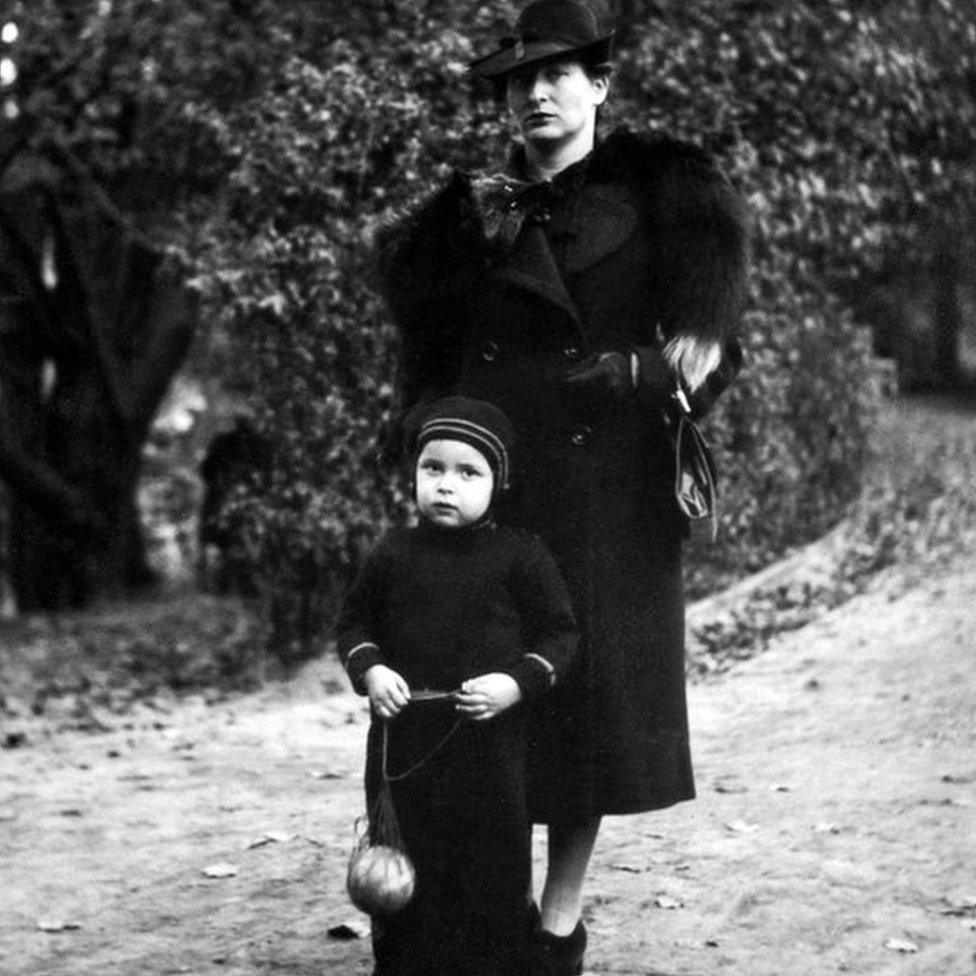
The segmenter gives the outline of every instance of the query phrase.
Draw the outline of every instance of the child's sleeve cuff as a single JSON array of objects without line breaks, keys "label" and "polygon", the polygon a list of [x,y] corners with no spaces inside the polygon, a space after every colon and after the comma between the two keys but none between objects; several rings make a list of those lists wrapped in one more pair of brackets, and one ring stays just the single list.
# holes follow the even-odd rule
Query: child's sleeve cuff
[{"label": "child's sleeve cuff", "polygon": [[375,665],[384,663],[382,654],[378,646],[370,642],[364,642],[355,646],[344,656],[345,668],[354,689],[360,695],[366,695],[364,680],[366,672]]}]

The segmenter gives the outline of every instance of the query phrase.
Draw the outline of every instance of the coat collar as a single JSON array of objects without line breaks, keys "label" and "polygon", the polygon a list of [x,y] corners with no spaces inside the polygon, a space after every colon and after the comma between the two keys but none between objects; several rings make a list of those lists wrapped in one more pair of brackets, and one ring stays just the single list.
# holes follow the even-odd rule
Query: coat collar
[{"label": "coat collar", "polygon": [[495,275],[507,283],[530,292],[560,307],[578,324],[580,316],[549,245],[548,238],[537,218],[540,212],[552,215],[551,234],[566,239],[565,271],[567,275],[578,274],[619,249],[633,233],[638,219],[637,211],[620,188],[605,184],[591,184],[588,179],[592,154],[568,167],[551,180],[533,183],[526,181],[524,149],[516,147],[509,159],[505,174],[493,176],[472,175],[470,184],[488,244],[500,256],[494,266]]},{"label": "coat collar", "polygon": [[605,168],[605,158],[615,153],[617,139],[612,136],[607,142],[599,143],[590,154],[565,169],[548,181],[531,182],[527,180],[524,146],[516,146],[510,155],[506,169],[506,177],[516,181],[515,197],[527,200],[527,213],[540,207],[550,210],[554,217],[550,233],[568,238],[569,244],[566,260],[566,270],[570,275],[584,270],[621,247],[633,233],[638,219],[637,210],[620,187],[598,177]]}]

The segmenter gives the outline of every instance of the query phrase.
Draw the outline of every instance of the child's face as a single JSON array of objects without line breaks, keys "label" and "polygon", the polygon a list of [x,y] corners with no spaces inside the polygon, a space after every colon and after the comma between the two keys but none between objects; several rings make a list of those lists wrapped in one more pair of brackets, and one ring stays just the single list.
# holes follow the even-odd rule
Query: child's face
[{"label": "child's face", "polygon": [[417,461],[416,478],[416,498],[421,513],[434,524],[448,528],[460,528],[474,523],[486,513],[491,502],[494,480],[492,471],[486,459],[478,450],[464,442],[450,439],[434,439],[425,444]]}]

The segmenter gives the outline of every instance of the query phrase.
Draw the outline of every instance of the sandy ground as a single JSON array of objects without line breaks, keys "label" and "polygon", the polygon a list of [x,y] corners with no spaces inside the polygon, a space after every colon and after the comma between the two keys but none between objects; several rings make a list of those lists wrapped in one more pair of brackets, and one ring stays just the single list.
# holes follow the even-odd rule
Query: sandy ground
[{"label": "sandy ground", "polygon": [[[700,797],[667,812],[606,820],[587,887],[588,973],[681,976],[820,976],[824,974],[962,976],[976,971],[976,571],[971,564],[898,596],[882,587],[777,642],[763,655],[690,689]],[[319,663],[296,680],[214,706],[197,699],[101,734],[65,733],[0,753],[0,973],[11,976],[162,976],[166,974],[369,974],[365,921],[344,899],[343,876],[355,818],[361,813],[360,766],[366,714],[355,696],[322,691],[336,665]],[[328,935],[329,929],[345,925],[349,940]]]}]

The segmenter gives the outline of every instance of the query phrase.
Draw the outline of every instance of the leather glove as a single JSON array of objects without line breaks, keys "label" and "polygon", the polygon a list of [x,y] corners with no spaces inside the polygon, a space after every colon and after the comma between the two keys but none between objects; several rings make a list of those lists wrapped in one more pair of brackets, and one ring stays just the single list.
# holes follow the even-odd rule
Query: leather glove
[{"label": "leather glove", "polygon": [[620,399],[631,393],[634,387],[629,356],[619,352],[605,352],[591,355],[565,374],[563,382],[574,389],[602,394],[614,399]]}]

